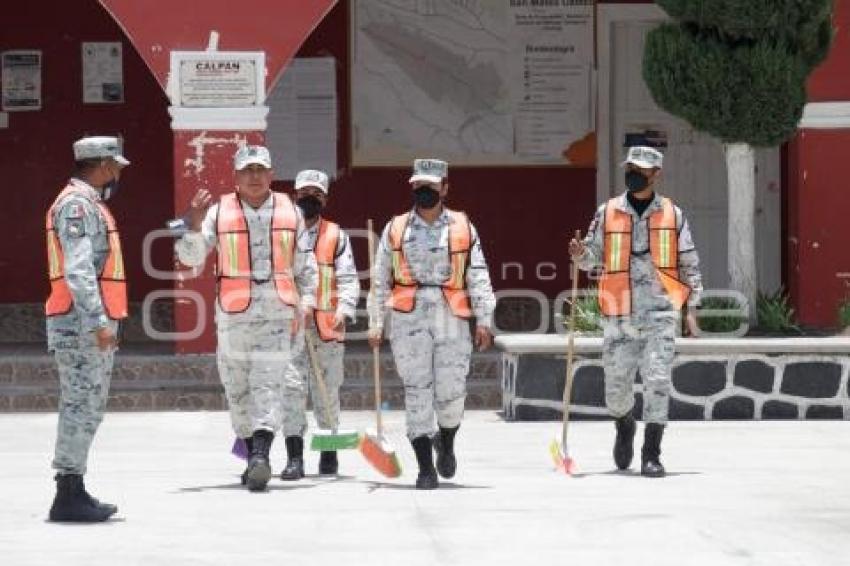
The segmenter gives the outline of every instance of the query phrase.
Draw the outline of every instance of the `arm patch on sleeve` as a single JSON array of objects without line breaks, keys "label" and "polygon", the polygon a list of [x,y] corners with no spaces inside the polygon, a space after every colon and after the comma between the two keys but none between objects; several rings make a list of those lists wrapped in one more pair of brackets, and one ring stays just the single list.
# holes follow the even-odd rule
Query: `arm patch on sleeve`
[{"label": "arm patch on sleeve", "polygon": [[80,203],[70,203],[68,206],[68,210],[66,214],[66,218],[71,219],[82,219],[85,215],[85,211],[84,206]]},{"label": "arm patch on sleeve", "polygon": [[69,218],[66,222],[65,232],[66,232],[68,236],[75,237],[81,237],[85,235],[85,223],[83,218]]}]

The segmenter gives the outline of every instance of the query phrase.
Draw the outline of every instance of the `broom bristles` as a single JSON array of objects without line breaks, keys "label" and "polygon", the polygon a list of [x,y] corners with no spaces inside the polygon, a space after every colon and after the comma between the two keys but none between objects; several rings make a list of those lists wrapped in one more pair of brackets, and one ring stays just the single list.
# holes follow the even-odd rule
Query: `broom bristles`
[{"label": "broom bristles", "polygon": [[333,451],[351,449],[357,449],[360,443],[360,435],[358,431],[340,429],[335,432],[331,430],[321,429],[314,432],[311,441],[311,450],[316,451]]},{"label": "broom bristles", "polygon": [[244,460],[248,460],[250,455],[245,440],[237,436],[235,439],[231,449],[231,453],[235,456],[239,458]]},{"label": "broom bristles", "polygon": [[556,439],[553,440],[550,444],[550,454],[557,470],[561,471],[572,476],[576,468],[575,461],[570,456],[566,448],[561,446],[561,443]]},{"label": "broom bristles", "polygon": [[359,448],[365,459],[379,472],[383,475],[390,478],[400,477],[402,471],[399,459],[389,442],[384,438],[366,434],[362,439]]}]

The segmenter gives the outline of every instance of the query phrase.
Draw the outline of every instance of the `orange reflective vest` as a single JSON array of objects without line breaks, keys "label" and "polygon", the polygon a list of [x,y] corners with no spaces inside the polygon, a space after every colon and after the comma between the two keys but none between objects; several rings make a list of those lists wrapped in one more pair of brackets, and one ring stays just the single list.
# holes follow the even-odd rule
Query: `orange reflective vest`
[{"label": "orange reflective vest", "polygon": [[[471,228],[469,220],[464,213],[445,209],[450,218],[449,229],[449,256],[451,271],[449,278],[441,285],[443,294],[453,314],[459,318],[468,319],[473,315],[466,286],[466,275],[471,245]],[[413,276],[403,250],[403,237],[413,213],[409,212],[392,218],[389,236],[392,255],[393,287],[389,303],[394,310],[407,313],[415,308],[415,295],[419,285]]]},{"label": "orange reflective vest", "polygon": [[[246,311],[250,305],[252,279],[250,234],[240,199],[235,192],[221,196],[216,222],[218,256],[216,269],[219,304],[223,312],[232,314]],[[289,197],[281,193],[272,192],[273,214],[270,226],[270,239],[272,250],[272,276],[278,296],[283,303],[295,307],[299,301],[292,272],[296,244],[297,214]]]},{"label": "orange reflective vest", "polygon": [[324,341],[337,341],[342,342],[344,338],[344,330],[337,331],[334,327],[334,319],[338,304],[337,287],[337,281],[335,269],[335,261],[340,235],[340,225],[320,218],[317,237],[314,250],[318,268],[317,305],[314,311],[316,324],[320,338]]},{"label": "orange reflective vest", "polygon": [[[632,314],[631,294],[630,263],[632,248],[632,215],[617,208],[620,197],[616,197],[608,201],[605,211],[603,272],[599,284],[599,302],[602,314],[609,316],[626,316]],[[675,209],[671,200],[665,197],[661,200],[662,208],[649,216],[649,250],[657,275],[675,310],[680,310],[687,300],[691,291],[690,287],[678,279],[678,233],[676,223]]]},{"label": "orange reflective vest", "polygon": [[65,279],[64,258],[60,240],[56,232],[53,219],[58,204],[67,196],[75,194],[87,199],[98,209],[106,225],[109,249],[107,257],[101,272],[96,274],[102,302],[107,316],[114,320],[119,320],[127,317],[127,301],[126,278],[119,234],[114,218],[104,203],[92,200],[80,187],[70,184],[58,195],[48,211],[46,219],[48,265],[51,290],[45,305],[45,312],[47,316],[65,315],[73,309],[73,297]]}]

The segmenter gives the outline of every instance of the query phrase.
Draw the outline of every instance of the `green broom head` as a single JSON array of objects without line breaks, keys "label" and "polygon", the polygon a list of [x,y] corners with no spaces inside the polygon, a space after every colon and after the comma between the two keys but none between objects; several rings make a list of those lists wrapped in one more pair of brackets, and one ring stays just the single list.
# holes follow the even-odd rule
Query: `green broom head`
[{"label": "green broom head", "polygon": [[344,429],[336,430],[319,429],[314,432],[311,441],[310,449],[314,451],[332,451],[352,449],[358,448],[360,441],[360,435],[358,431]]},{"label": "green broom head", "polygon": [[395,478],[400,476],[402,471],[399,459],[392,446],[386,438],[375,434],[368,433],[363,436],[360,445],[360,451],[368,462],[380,473],[389,478]]}]

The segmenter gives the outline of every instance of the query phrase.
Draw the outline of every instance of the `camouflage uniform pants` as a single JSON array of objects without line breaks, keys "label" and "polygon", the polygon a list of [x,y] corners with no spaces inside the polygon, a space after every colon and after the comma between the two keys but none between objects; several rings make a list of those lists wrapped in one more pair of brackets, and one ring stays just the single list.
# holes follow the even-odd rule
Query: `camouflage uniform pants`
[{"label": "camouflage uniform pants", "polygon": [[233,430],[240,437],[245,438],[250,436],[257,430],[277,431],[281,426],[282,386],[284,372],[290,361],[291,338],[289,321],[267,320],[254,320],[235,323],[219,322],[218,331],[217,365],[228,402]]},{"label": "camouflage uniform pants", "polygon": [[[308,387],[310,392],[314,415],[319,427],[323,429],[332,429],[338,427],[340,406],[339,391],[344,379],[343,371],[344,343],[322,341],[313,326],[306,331],[310,333],[311,340],[317,350],[317,362],[322,372],[328,396],[328,407],[326,412],[325,404],[310,362],[303,333],[298,334],[293,351],[292,362],[287,369],[284,381],[283,408],[283,430],[285,436],[304,436],[307,429],[306,411]],[[326,415],[330,412],[330,422]]]},{"label": "camouflage uniform pants", "polygon": [[440,426],[449,428],[458,426],[462,420],[466,391],[466,377],[469,370],[472,345],[468,321],[454,317],[444,302],[431,303],[419,300],[411,313],[392,312],[390,336],[395,363],[405,389],[405,399],[407,434],[410,439],[425,435],[432,435],[436,432],[435,417]]},{"label": "camouflage uniform pants", "polygon": [[639,369],[644,386],[643,418],[645,422],[665,424],[668,417],[671,368],[675,354],[675,338],[678,321],[677,312],[655,312],[640,316],[620,319],[613,318],[606,320],[604,325],[603,358],[605,373],[605,390],[607,407],[614,417],[618,418],[631,412],[634,406],[634,383],[636,373]]},{"label": "camouflage uniform pants", "polygon": [[51,466],[61,474],[85,474],[88,455],[94,436],[102,420],[106,407],[114,358],[114,349],[104,353],[95,347],[86,347],[75,349],[57,349],[54,353],[58,368],[60,384],[58,427],[54,461]]}]

